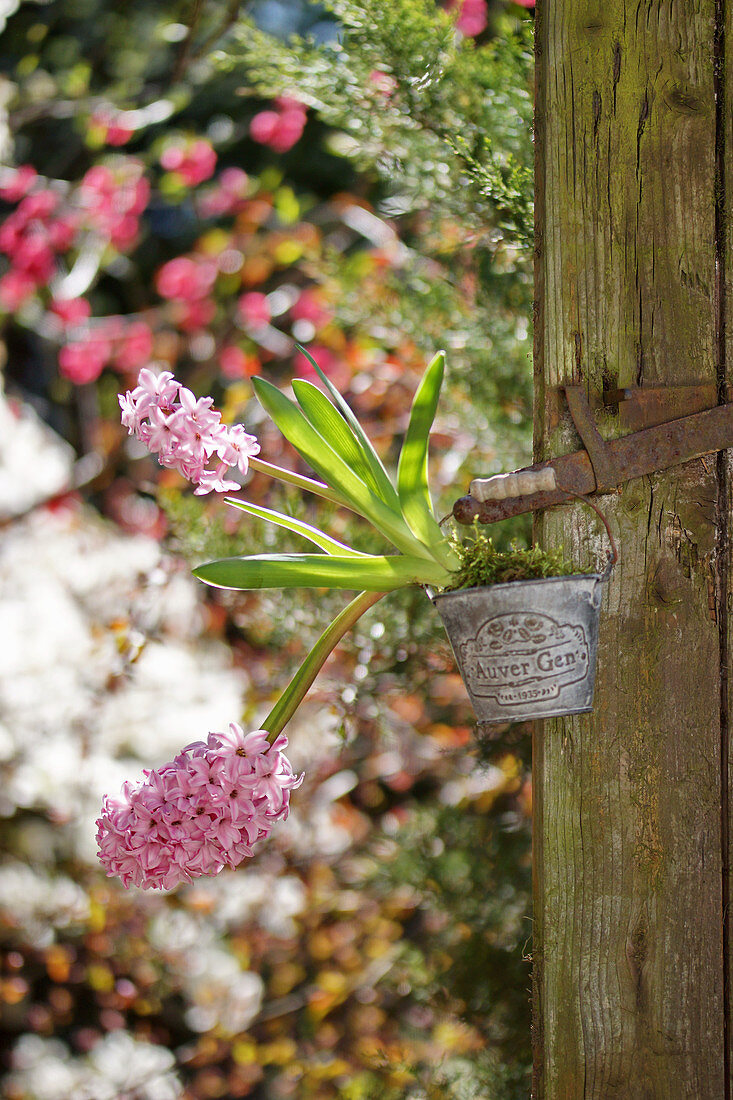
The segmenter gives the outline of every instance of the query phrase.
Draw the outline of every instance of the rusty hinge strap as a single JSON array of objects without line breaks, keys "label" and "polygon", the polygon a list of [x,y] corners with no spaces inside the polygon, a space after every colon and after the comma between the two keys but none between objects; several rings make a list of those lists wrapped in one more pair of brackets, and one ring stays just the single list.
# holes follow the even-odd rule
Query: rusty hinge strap
[{"label": "rusty hinge strap", "polygon": [[574,423],[591,461],[595,477],[595,489],[599,492],[608,491],[619,484],[619,472],[610,450],[597,429],[585,391],[582,387],[574,385],[564,387],[567,402]]},{"label": "rusty hinge strap", "polygon": [[603,389],[603,406],[616,408],[619,426],[629,431],[637,431],[668,422],[712,408],[718,405],[722,396],[727,403],[733,401],[733,385],[724,382],[722,388],[714,382],[672,386],[650,385],[646,386]]},{"label": "rusty hinge strap", "polygon": [[[612,488],[630,479],[653,473],[713,452],[733,447],[733,404],[725,404],[604,443],[603,453],[607,461],[606,467],[601,466],[601,483],[605,485],[609,470],[613,470],[616,480],[606,488]],[[589,494],[597,488],[598,471],[594,471],[589,451],[579,451],[525,468],[534,471],[551,466],[555,472],[557,485],[571,491],[565,493],[559,488],[530,495],[480,502],[468,495],[455,502],[453,514],[459,523],[470,523],[477,517],[481,523],[491,523],[521,513],[545,508],[572,500],[572,494]]]}]

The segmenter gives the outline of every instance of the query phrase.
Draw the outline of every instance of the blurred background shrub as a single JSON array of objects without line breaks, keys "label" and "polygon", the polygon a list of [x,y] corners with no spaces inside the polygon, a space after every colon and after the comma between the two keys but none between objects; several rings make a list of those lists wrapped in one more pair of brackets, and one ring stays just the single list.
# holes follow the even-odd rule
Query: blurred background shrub
[{"label": "blurred background shrub", "polygon": [[[159,469],[119,425],[117,399],[146,364],[169,370],[258,435],[268,461],[298,465],[251,397],[250,376],[260,373],[282,385],[310,370],[294,343],[305,343],[357,411],[387,462],[396,458],[416,381],[433,350],[446,347],[450,372],[433,439],[431,467],[442,516],[474,475],[515,468],[528,460],[531,430],[531,2],[400,0],[312,4],[296,0],[109,5],[99,0],[10,1],[0,44],[0,302],[4,397],[0,397],[0,831],[2,1085],[10,1100],[231,1097],[372,1100],[526,1097],[529,1090],[529,759],[521,728],[477,745],[468,702],[432,609],[421,592],[402,593],[374,608],[330,662],[289,731],[294,765],[308,774],[289,821],[247,867],[169,894],[127,893],[96,865],[93,824],[101,796],[230,719],[257,725],[341,599],[329,594],[215,593],[193,583],[183,563],[240,547],[291,548],[282,533],[235,521],[220,502],[194,499],[176,473]],[[246,484],[249,498],[308,518],[312,503],[255,475]],[[497,533],[499,541],[528,536],[521,522]],[[333,516],[332,528],[350,539],[348,516]]]}]

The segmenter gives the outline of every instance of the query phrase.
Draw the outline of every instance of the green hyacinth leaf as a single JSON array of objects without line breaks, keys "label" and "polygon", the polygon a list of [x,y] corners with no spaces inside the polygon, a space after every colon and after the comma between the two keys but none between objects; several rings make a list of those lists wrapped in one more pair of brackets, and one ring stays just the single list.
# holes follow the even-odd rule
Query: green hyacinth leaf
[{"label": "green hyacinth leaf", "polygon": [[440,351],[430,363],[415,393],[408,428],[401,450],[398,468],[398,491],[404,517],[417,538],[443,555],[446,562],[454,559],[435,517],[428,483],[428,460],[429,438],[438,404],[445,366],[445,355]]},{"label": "green hyacinth leaf", "polygon": [[399,497],[392,483],[385,473],[382,478],[377,477],[365,454],[358,438],[342,414],[321,390],[307,380],[294,379],[292,385],[298,403],[312,425],[379,499],[399,515],[401,511]]},{"label": "green hyacinth leaf", "polygon": [[259,402],[285,437],[328,485],[342,495],[350,508],[368,520],[403,553],[432,558],[432,552],[416,538],[401,515],[396,513],[371,491],[312,425],[300,408],[273,385],[260,377],[254,377],[252,381]]},{"label": "green hyacinth leaf", "polygon": [[225,498],[226,503],[243,511],[252,516],[271,522],[276,525],[288,529],[312,542],[328,554],[346,555],[356,557],[366,556],[310,524],[276,511],[234,498]]},{"label": "green hyacinth leaf", "polygon": [[320,368],[315,360],[305,348],[296,344],[299,351],[308,359],[339,410],[351,428],[371,469],[376,483],[380,485],[383,498],[394,500],[396,505],[398,497],[391,480],[373,445],[361,426],[353,411],[335,386]]},{"label": "green hyacinth leaf", "polygon": [[448,571],[434,561],[403,555],[353,557],[322,554],[266,554],[246,557],[233,557],[205,563],[192,571],[197,578],[214,587],[241,590],[276,588],[331,588],[352,590],[387,591],[413,584],[426,584],[445,585],[449,576]]}]

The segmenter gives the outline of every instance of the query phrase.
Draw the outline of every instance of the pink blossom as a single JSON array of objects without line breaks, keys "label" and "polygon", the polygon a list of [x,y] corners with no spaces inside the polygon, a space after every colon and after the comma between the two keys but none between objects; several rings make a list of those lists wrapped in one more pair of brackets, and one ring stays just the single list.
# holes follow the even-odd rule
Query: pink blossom
[{"label": "pink blossom", "polygon": [[167,171],[177,171],[185,161],[185,154],[183,145],[179,144],[169,144],[162,152],[160,156],[160,163]]},{"label": "pink blossom", "polygon": [[141,426],[142,420],[146,415],[129,391],[123,395],[119,395],[119,402],[121,410],[121,422],[124,427],[128,428],[128,434],[138,434]]},{"label": "pink blossom", "polygon": [[179,170],[188,184],[193,186],[211,177],[214,173],[217,160],[217,156],[211,144],[203,139],[197,139],[188,148],[185,163]]},{"label": "pink blossom", "polygon": [[50,309],[60,321],[64,327],[77,325],[88,319],[91,313],[91,306],[87,299],[83,298],[73,299],[56,299],[51,302]]},{"label": "pink blossom", "polygon": [[29,192],[37,177],[37,173],[34,167],[28,163],[3,173],[0,185],[0,198],[8,202],[17,202]]},{"label": "pink blossom", "polygon": [[104,223],[118,215],[130,214],[139,215],[144,210],[150,195],[150,186],[144,175],[145,168],[142,162],[133,157],[117,157],[113,168],[106,165],[97,165],[88,170],[80,183],[80,200],[90,213]]},{"label": "pink blossom", "polygon": [[255,291],[250,291],[240,297],[237,307],[240,318],[248,328],[261,328],[268,324],[271,319],[271,311],[265,294]]},{"label": "pink blossom", "polygon": [[91,208],[99,207],[105,199],[111,201],[114,193],[115,183],[114,173],[108,167],[101,165],[95,165],[86,172],[80,184],[80,198],[85,205]]},{"label": "pink blossom", "polygon": [[313,289],[305,289],[290,309],[290,315],[293,321],[302,320],[308,321],[318,328],[329,322],[333,316],[332,312],[323,305],[318,294]]},{"label": "pink blossom", "polygon": [[157,374],[148,368],[144,368],[138,375],[138,386],[135,392],[138,396],[146,410],[152,405],[172,407],[177,399],[180,385],[170,371],[163,371]]},{"label": "pink blossom", "polygon": [[179,303],[177,307],[176,322],[179,328],[185,332],[194,332],[204,328],[211,323],[216,314],[216,303],[210,298],[201,298],[195,300]]},{"label": "pink blossom", "polygon": [[268,144],[272,137],[276,129],[279,119],[279,113],[271,110],[265,110],[254,115],[250,122],[249,132],[253,140],[261,144]]},{"label": "pink blossom", "polygon": [[47,223],[45,229],[50,246],[57,252],[66,252],[74,242],[79,229],[79,216],[74,213],[63,212]]},{"label": "pink blossom", "polygon": [[101,108],[92,114],[89,120],[89,129],[100,142],[112,146],[120,146],[126,144],[135,133],[135,128],[129,121],[132,116],[132,112],[119,112],[109,108]]},{"label": "pink blossom", "polygon": [[375,69],[370,72],[368,80],[372,89],[389,99],[397,87],[397,81],[393,76],[379,69]]},{"label": "pink blossom", "polygon": [[286,152],[296,144],[302,135],[306,121],[306,111],[302,109],[291,109],[283,111],[275,131],[270,140],[270,145],[274,151],[282,153]]},{"label": "pink blossom", "polygon": [[222,189],[229,194],[238,198],[242,198],[246,197],[249,187],[249,178],[247,174],[243,169],[236,167],[228,167],[222,171],[219,179],[219,183]]},{"label": "pink blossom", "polygon": [[204,217],[212,217],[235,213],[242,205],[246,198],[249,188],[249,178],[244,170],[236,167],[229,167],[222,172],[215,186],[205,194],[201,195],[199,199],[199,210]]},{"label": "pink blossom", "polygon": [[214,173],[218,156],[209,142],[203,139],[199,138],[187,143],[174,143],[167,146],[163,151],[160,157],[160,163],[167,170],[177,173],[188,186],[193,186],[211,177]]},{"label": "pink blossom", "polygon": [[124,115],[118,115],[116,120],[114,119],[107,124],[106,133],[106,143],[111,146],[120,146],[126,144],[134,134],[134,128],[124,121]]},{"label": "pink blossom", "polygon": [[[255,437],[248,435],[241,424],[230,428],[221,423],[221,414],[214,409],[211,397],[197,398],[167,371],[157,375],[148,368],[140,372],[137,388],[119,396],[122,424],[147,447],[164,467],[176,470],[196,486],[195,493],[200,496],[212,491],[225,492],[239,489],[239,483],[226,478],[227,471],[235,466],[244,474],[248,468],[248,460],[260,451]],[[215,459],[213,470],[208,464]]]},{"label": "pink blossom", "polygon": [[110,242],[115,248],[121,251],[126,251],[133,245],[137,237],[139,229],[139,219],[133,214],[127,213],[111,222],[108,227],[108,231]]},{"label": "pink blossom", "polygon": [[186,257],[178,257],[164,264],[159,270],[156,276],[156,289],[161,297],[180,300],[189,296],[195,284],[197,273],[197,266],[194,261]]},{"label": "pink blossom", "polygon": [[216,264],[206,261],[199,261],[183,256],[169,261],[160,268],[156,277],[156,289],[161,296],[170,300],[193,302],[206,296],[213,286],[217,272]]},{"label": "pink blossom", "polygon": [[0,278],[0,308],[7,312],[15,312],[34,294],[36,287],[35,281],[26,273],[15,269],[12,269]]},{"label": "pink blossom", "polygon": [[234,481],[226,479],[224,475],[229,467],[224,462],[220,462],[214,471],[205,470],[198,476],[198,484],[194,491],[194,495],[205,495],[211,492],[230,492],[235,491],[240,488],[239,484]]},{"label": "pink blossom", "polygon": [[297,110],[304,113],[306,109],[305,105],[299,100],[292,96],[283,95],[275,98],[275,105],[280,111]]},{"label": "pink blossom", "polygon": [[59,196],[52,190],[45,188],[25,197],[18,207],[16,213],[25,223],[34,220],[42,220],[47,218],[57,207],[59,203]]},{"label": "pink blossom", "polygon": [[[254,784],[254,790],[256,797],[266,799],[269,807],[272,812],[279,814],[286,804],[286,793],[290,785],[288,776],[284,775],[279,758],[282,757],[280,753],[274,754],[270,753],[267,757],[260,757],[255,761]],[[297,778],[292,776],[293,781],[297,783]]]},{"label": "pink blossom", "polygon": [[212,218],[233,213],[237,206],[239,201],[216,186],[198,197],[197,208],[201,218]]},{"label": "pink blossom", "polygon": [[219,358],[222,374],[229,379],[236,379],[250,376],[256,372],[260,364],[256,356],[249,355],[236,345],[227,345],[220,350]]},{"label": "pink blossom", "polygon": [[22,238],[24,228],[24,224],[20,219],[16,210],[15,212],[5,219],[4,223],[0,227],[0,250],[10,256]]},{"label": "pink blossom", "polygon": [[150,194],[150,185],[144,174],[145,167],[141,161],[128,156],[116,158],[113,168],[107,165],[97,165],[88,170],[81,182],[79,189],[79,200],[87,223],[110,240],[115,247],[121,250],[127,249],[136,239],[139,227],[139,216],[147,205]]},{"label": "pink blossom", "polygon": [[58,203],[58,198],[53,192],[45,189],[26,196],[0,228],[0,250],[9,256],[14,270],[25,276],[25,280],[10,280],[9,287],[6,291],[6,298],[17,297],[12,291],[20,289],[22,283],[30,281],[35,288],[47,284],[55,270],[55,254],[57,241],[56,222],[50,218]]},{"label": "pink blossom", "polygon": [[[193,793],[197,795],[201,790],[211,785],[217,785],[215,764],[217,759],[212,752],[207,756],[205,749],[200,755],[197,751],[198,746],[196,744],[184,750],[184,754],[190,754],[187,767],[187,783],[189,788],[188,797]],[[213,749],[217,747],[215,739],[213,739],[209,747]]]},{"label": "pink blossom", "polygon": [[[288,740],[281,734],[271,746],[264,730],[247,735],[234,723],[227,734],[209,733],[206,744],[195,743],[159,769],[145,772],[145,779],[136,785],[124,783],[121,798],[105,797],[97,824],[98,855],[109,876],[119,876],[126,887],[171,889],[200,875],[218,874],[224,867],[235,867],[252,853],[252,845],[269,834],[275,822],[288,816],[290,791],[299,786],[303,777],[296,777],[284,752]],[[246,754],[239,752],[247,744]]]},{"label": "pink blossom", "polygon": [[153,345],[153,335],[149,326],[144,321],[135,321],[130,324],[122,336],[120,344],[115,353],[114,362],[119,369],[124,371],[137,369],[144,363],[149,361],[152,353]]},{"label": "pink blossom", "polygon": [[465,36],[473,37],[481,33],[487,27],[488,17],[486,0],[461,0],[459,12],[456,24],[457,29]]},{"label": "pink blossom", "polygon": [[146,434],[145,445],[152,452],[172,452],[176,447],[176,438],[172,431],[171,422],[174,414],[166,415],[158,406],[152,406],[148,412],[149,428]]},{"label": "pink blossom", "polygon": [[139,162],[133,162],[134,166],[132,172],[128,173],[128,177],[122,181],[122,200],[127,212],[133,215],[140,215],[146,209],[150,196],[151,188],[148,180],[141,175],[145,167]]},{"label": "pink blossom", "polygon": [[26,274],[39,286],[48,282],[55,270],[55,256],[53,251],[49,246],[44,235],[36,232],[22,236],[13,252],[14,266]]},{"label": "pink blossom", "polygon": [[250,122],[250,135],[254,141],[267,145],[275,151],[283,153],[293,147],[300,138],[305,127],[307,112],[304,104],[292,97],[282,96],[275,101],[276,110],[265,110],[254,115]]},{"label": "pink blossom", "polygon": [[213,400],[210,396],[196,399],[192,391],[181,385],[179,392],[178,399],[180,406],[173,415],[172,419],[181,435],[182,439],[195,432],[198,437],[202,433],[212,432],[219,424],[221,416],[219,412],[212,409]]},{"label": "pink blossom", "polygon": [[257,730],[246,735],[242,728],[235,723],[230,723],[228,732],[216,734],[219,743],[240,758],[254,758],[266,751],[266,747],[268,735],[265,730]]},{"label": "pink blossom", "polygon": [[107,340],[92,335],[83,340],[72,342],[61,348],[59,352],[59,368],[62,375],[76,384],[88,383],[96,380],[109,360],[111,353],[111,347]]},{"label": "pink blossom", "polygon": [[248,472],[249,464],[249,458],[259,453],[259,446],[254,436],[248,434],[242,425],[235,425],[228,430],[224,439],[217,449],[217,453],[221,461],[229,467],[238,467],[243,476]]}]

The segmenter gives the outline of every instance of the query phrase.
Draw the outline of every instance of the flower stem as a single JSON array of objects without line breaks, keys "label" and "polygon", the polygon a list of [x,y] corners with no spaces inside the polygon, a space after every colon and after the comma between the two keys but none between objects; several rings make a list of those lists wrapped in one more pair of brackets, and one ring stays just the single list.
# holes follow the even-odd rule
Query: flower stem
[{"label": "flower stem", "polygon": [[347,606],[326,629],[315,644],[286,689],[262,724],[262,728],[269,732],[268,740],[273,741],[290,719],[302,701],[328,657],[341,639],[354,625],[365,612],[387,593],[367,591],[361,593],[353,600]]}]

